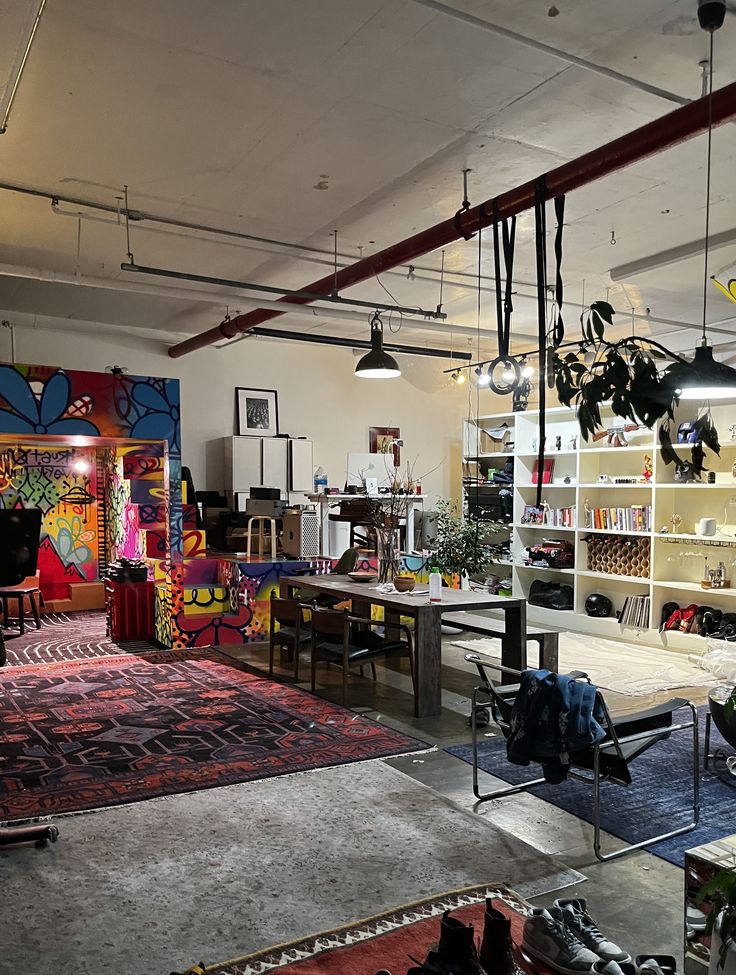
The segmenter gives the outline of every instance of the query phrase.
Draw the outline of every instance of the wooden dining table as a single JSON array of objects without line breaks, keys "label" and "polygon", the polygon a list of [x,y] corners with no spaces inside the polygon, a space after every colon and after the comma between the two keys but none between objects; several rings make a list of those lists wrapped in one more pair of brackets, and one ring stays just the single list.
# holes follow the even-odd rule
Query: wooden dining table
[{"label": "wooden dining table", "polygon": [[376,582],[355,582],[347,576],[326,574],[303,576],[283,576],[280,580],[280,596],[290,599],[296,591],[304,588],[350,600],[356,613],[368,617],[372,605],[383,606],[386,628],[398,622],[403,615],[414,619],[414,646],[416,674],[415,717],[425,717],[439,714],[441,710],[441,620],[443,613],[485,609],[503,610],[505,618],[506,636],[504,641],[507,655],[503,663],[520,670],[526,653],[526,600],[518,597],[508,597],[473,591],[443,589],[441,602],[430,602],[428,592],[420,585],[418,593],[381,592]]}]

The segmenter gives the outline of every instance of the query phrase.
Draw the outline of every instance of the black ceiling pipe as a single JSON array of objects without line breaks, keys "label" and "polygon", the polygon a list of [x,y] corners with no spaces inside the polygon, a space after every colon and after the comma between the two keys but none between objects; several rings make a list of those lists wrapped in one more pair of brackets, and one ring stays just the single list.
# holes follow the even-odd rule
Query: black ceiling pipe
[{"label": "black ceiling pipe", "polygon": [[[244,334],[264,337],[358,349],[371,349],[371,343],[365,340],[353,339],[336,336],[318,335],[256,326]],[[383,348],[388,352],[430,357],[455,359],[467,362],[471,360],[471,354],[466,352],[457,352],[449,350],[414,347],[397,344],[384,343]]]}]

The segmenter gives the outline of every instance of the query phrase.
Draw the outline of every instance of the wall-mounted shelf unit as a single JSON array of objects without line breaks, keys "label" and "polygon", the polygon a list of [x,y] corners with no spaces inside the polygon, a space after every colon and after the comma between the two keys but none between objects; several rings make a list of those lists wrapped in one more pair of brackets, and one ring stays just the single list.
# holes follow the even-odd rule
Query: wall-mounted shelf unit
[{"label": "wall-mounted shelf unit", "polygon": [[[574,610],[561,612],[528,606],[529,620],[619,639],[688,652],[704,647],[703,638],[693,634],[659,633],[662,608],[669,601],[723,606],[736,599],[736,442],[727,440],[736,401],[716,403],[711,411],[723,442],[720,458],[708,452],[706,466],[716,474],[715,483],[682,483],[675,481],[674,467],[664,464],[658,449],[658,431],[641,430],[626,434],[630,443],[621,447],[608,446],[607,439],[583,442],[573,409],[558,407],[546,410],[547,459],[554,461],[550,483],[543,485],[542,497],[550,509],[575,508],[572,525],[535,524],[524,521],[525,507],[535,505],[537,485],[531,481],[537,456],[539,411],[485,416],[476,421],[465,421],[464,442],[467,449],[477,436],[477,425],[496,429],[505,423],[513,449],[483,459],[489,466],[513,453],[516,482],[513,491],[512,551],[514,595],[528,596],[533,579],[556,580],[573,587]],[[588,539],[605,537],[626,538],[648,550],[642,577],[588,570]],[[627,596],[648,596],[651,610],[647,626],[639,630],[621,625],[615,618],[597,619],[586,616],[584,608],[587,596],[595,591],[606,594],[619,612]],[[554,569],[520,564],[526,546],[540,544],[544,538],[573,541],[575,548],[575,569]],[[624,531],[586,526],[586,501],[589,508],[640,510],[650,506],[650,531]],[[710,567],[724,561],[733,589],[702,589],[700,583],[707,556]],[[698,521],[703,517],[715,518],[719,527],[716,536],[703,537],[697,534]],[[604,403],[601,413],[608,428],[620,428],[622,423]],[[644,460],[651,457],[652,474],[644,481]],[[692,419],[694,414],[681,405],[679,420]],[[690,445],[675,445],[685,459],[689,457]],[[613,483],[613,477],[637,478],[635,483]],[[683,520],[678,526],[672,524],[675,514]],[[561,450],[548,449],[559,441]]]}]

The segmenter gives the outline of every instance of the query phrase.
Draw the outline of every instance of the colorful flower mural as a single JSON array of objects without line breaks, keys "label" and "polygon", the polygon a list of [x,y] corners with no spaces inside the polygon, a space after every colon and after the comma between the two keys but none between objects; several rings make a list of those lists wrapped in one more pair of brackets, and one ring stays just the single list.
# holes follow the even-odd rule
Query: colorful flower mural
[{"label": "colorful flower mural", "polygon": [[30,383],[15,366],[0,366],[0,400],[4,400],[11,409],[0,409],[0,432],[14,434],[75,435],[100,436],[100,431],[92,422],[80,417],[67,415],[71,405],[71,383],[65,372],[55,371],[41,387],[41,391],[37,396]]}]

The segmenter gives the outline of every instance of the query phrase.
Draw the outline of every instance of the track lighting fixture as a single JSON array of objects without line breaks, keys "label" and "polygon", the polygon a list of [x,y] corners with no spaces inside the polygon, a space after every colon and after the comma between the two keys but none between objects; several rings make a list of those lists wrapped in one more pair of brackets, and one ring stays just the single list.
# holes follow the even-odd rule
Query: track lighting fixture
[{"label": "track lighting fixture", "polygon": [[482,366],[477,366],[475,369],[475,373],[477,377],[477,386],[489,386],[490,378],[487,372],[484,371]]},{"label": "track lighting fixture", "polygon": [[533,366],[530,364],[526,358],[522,358],[520,364],[521,374],[522,378],[528,379],[532,377],[534,372]]},{"label": "track lighting fixture", "polygon": [[371,351],[360,359],[355,370],[355,375],[361,378],[376,379],[395,378],[401,376],[401,371],[396,360],[383,348],[383,323],[378,312],[375,312],[370,320],[371,334]]},{"label": "track lighting fixture", "polygon": [[465,372],[457,368],[451,375],[452,381],[459,385],[463,385],[466,381],[466,377]]}]

